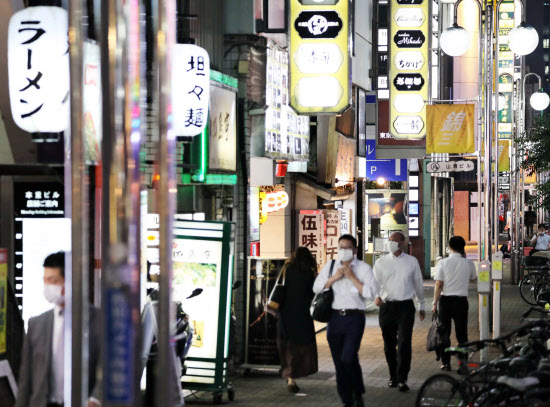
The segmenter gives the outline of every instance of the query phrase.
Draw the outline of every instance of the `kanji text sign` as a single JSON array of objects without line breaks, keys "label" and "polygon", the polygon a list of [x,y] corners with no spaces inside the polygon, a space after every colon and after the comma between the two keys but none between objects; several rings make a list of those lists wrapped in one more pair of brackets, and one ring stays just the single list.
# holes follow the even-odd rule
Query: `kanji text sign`
[{"label": "kanji text sign", "polygon": [[468,160],[462,161],[438,162],[427,162],[427,172],[430,173],[453,172],[467,171],[471,171],[475,169],[474,161]]},{"label": "kanji text sign", "polygon": [[316,260],[319,269],[325,264],[326,258],[324,236],[324,217],[323,213],[300,213],[298,221],[299,232],[298,235],[298,245],[307,247],[311,252]]},{"label": "kanji text sign", "polygon": [[60,132],[69,128],[69,91],[68,12],[61,7],[45,6],[27,7],[11,17],[8,29],[8,66],[10,103],[14,122],[22,129],[30,133],[45,132]]},{"label": "kanji text sign", "polygon": [[428,99],[428,49],[430,34],[428,17],[429,13],[429,0],[404,1],[400,0],[390,0],[390,54],[389,61],[390,109],[390,133],[397,139],[421,140],[426,136],[426,110],[424,101]]},{"label": "kanji text sign", "polygon": [[474,118],[475,108],[473,104],[456,104],[450,105],[444,104],[428,105],[427,110],[428,127],[426,149],[426,153],[452,153],[456,154],[475,153]]},{"label": "kanji text sign", "polygon": [[207,125],[210,91],[210,62],[208,53],[205,49],[191,44],[174,44],[172,78],[173,128],[177,136],[194,136],[200,134]]}]

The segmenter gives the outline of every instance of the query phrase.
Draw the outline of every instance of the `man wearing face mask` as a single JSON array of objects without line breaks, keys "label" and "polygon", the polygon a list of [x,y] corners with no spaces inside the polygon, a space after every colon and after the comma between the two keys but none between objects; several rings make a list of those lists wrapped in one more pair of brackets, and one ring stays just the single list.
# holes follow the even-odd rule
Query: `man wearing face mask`
[{"label": "man wearing face mask", "polygon": [[358,353],[364,331],[366,301],[374,299],[379,290],[379,286],[375,280],[370,266],[356,258],[357,248],[357,241],[352,235],[342,235],[339,240],[338,260],[333,260],[325,265],[316,279],[312,290],[317,294],[325,290],[332,288],[334,295],[332,307],[333,311],[327,327],[327,337],[335,367],[338,393],[345,407],[364,407],[362,396],[365,392],[361,368],[359,362]]},{"label": "man wearing face mask", "polygon": [[381,288],[375,299],[375,304],[380,307],[379,322],[384,342],[384,350],[390,374],[389,387],[398,387],[399,391],[406,392],[409,388],[407,384],[408,374],[410,370],[412,354],[412,334],[414,323],[415,309],[413,298],[416,297],[419,305],[419,315],[421,322],[425,316],[425,310],[422,273],[417,258],[404,253],[407,242],[403,233],[395,232],[390,237],[388,243],[388,254],[377,260],[374,267],[374,276]]},{"label": "man wearing face mask", "polygon": [[[44,295],[47,300],[54,305],[53,309],[35,317],[29,319],[27,333],[24,343],[16,403],[15,407],[63,407],[64,401],[64,328],[65,320],[64,316],[65,302],[65,252],[59,252],[47,256],[44,262]],[[89,315],[90,323],[89,352],[89,387],[90,397],[88,401],[88,407],[99,407],[99,392],[100,384],[96,384],[96,370],[99,357],[99,314],[97,309],[91,307]]]}]

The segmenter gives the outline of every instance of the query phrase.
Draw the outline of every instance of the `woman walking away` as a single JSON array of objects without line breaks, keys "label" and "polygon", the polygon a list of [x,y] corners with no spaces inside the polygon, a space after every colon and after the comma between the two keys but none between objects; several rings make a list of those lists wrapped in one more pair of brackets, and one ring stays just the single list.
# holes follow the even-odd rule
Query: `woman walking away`
[{"label": "woman walking away", "polygon": [[[465,248],[465,240],[460,236],[453,236],[449,241],[449,245],[451,252],[449,257],[440,261],[437,267],[434,278],[436,282],[432,312],[433,313],[437,312],[439,303],[439,319],[441,324],[446,328],[446,332],[451,333],[451,320],[453,320],[455,325],[455,331],[458,344],[468,342],[468,292],[469,282],[476,280],[476,270],[474,264],[471,260],[466,259]],[[451,370],[450,361],[450,355],[446,353],[441,349],[441,356],[443,364],[440,369],[449,371]]]},{"label": "woman walking away", "polygon": [[300,389],[296,383],[295,379],[313,374],[318,371],[318,358],[314,324],[310,312],[311,303],[314,296],[313,286],[317,272],[316,262],[310,251],[305,247],[299,247],[293,254],[286,266],[286,273],[283,291],[284,295],[279,308],[278,336],[277,341],[281,364],[281,371],[282,377],[287,379],[287,387],[289,392],[298,393]]}]

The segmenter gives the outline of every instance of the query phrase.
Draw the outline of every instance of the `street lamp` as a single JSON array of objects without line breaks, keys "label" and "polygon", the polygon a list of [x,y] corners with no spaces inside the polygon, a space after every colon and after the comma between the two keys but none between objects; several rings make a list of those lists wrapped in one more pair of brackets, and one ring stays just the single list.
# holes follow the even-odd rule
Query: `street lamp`
[{"label": "street lamp", "polygon": [[541,89],[539,92],[536,92],[531,95],[530,100],[530,104],[533,109],[538,111],[542,111],[544,110],[549,106],[550,102],[550,98],[548,94],[546,93]]},{"label": "street lamp", "polygon": [[441,35],[440,42],[442,50],[448,55],[453,56],[458,56],[462,55],[469,49],[471,42],[472,38],[470,33],[465,29],[457,24],[457,22],[455,21],[452,27],[447,28]]},{"label": "street lamp", "polygon": [[539,36],[535,28],[524,21],[525,13],[523,6],[522,15],[522,22],[516,27],[511,30],[508,37],[508,44],[511,50],[517,55],[527,55],[533,52],[537,47],[539,40]]}]

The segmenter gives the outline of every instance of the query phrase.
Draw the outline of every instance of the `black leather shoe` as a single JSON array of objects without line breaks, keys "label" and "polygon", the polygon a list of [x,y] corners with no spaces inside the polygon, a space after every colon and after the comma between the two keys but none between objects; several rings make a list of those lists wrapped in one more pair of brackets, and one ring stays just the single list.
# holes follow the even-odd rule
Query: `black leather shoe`
[{"label": "black leather shoe", "polygon": [[390,379],[387,384],[389,388],[394,388],[398,386],[397,381]]},{"label": "black leather shoe", "polygon": [[440,368],[441,370],[446,371],[451,371],[451,367],[450,364],[443,364]]},{"label": "black leather shoe", "polygon": [[406,392],[410,390],[409,386],[405,383],[399,383],[398,388],[399,391],[402,392]]}]

